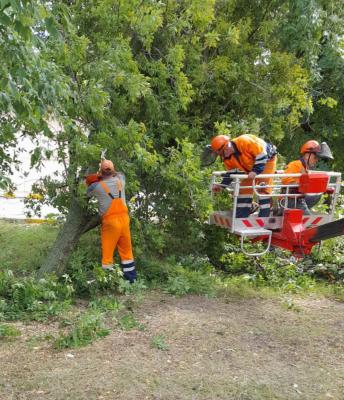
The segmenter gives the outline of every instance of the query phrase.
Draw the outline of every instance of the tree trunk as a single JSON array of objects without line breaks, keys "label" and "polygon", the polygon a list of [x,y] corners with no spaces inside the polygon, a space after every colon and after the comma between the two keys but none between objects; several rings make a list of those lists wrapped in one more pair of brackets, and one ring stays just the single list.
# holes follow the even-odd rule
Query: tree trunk
[{"label": "tree trunk", "polygon": [[100,224],[100,218],[101,217],[87,214],[86,210],[80,206],[76,198],[73,198],[71,204],[66,221],[59,233],[54,243],[42,265],[37,274],[38,277],[42,277],[46,274],[54,273],[60,277],[65,271],[68,259],[79,240],[82,235],[83,234]]}]

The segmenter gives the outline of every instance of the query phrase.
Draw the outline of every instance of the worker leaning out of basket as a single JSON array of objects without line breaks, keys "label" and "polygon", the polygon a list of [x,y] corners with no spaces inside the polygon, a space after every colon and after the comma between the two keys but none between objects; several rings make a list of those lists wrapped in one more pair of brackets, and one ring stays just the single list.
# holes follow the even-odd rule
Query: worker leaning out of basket
[{"label": "worker leaning out of basket", "polygon": [[[319,160],[333,160],[333,156],[329,147],[325,142],[320,144],[314,140],[309,140],[300,147],[300,158],[289,163],[284,171],[285,174],[300,173],[306,173],[310,170],[315,168]],[[305,194],[304,196],[296,198],[290,197],[282,202],[282,207],[302,209],[305,215],[311,214],[310,209],[318,203],[321,197],[322,193],[317,194]],[[282,179],[282,185],[298,185],[300,181],[300,177],[287,177]],[[298,188],[296,187],[289,188],[289,193],[299,194]],[[334,189],[329,187],[328,191],[329,193]]]},{"label": "worker leaning out of basket", "polygon": [[[275,146],[254,135],[248,134],[244,134],[231,140],[227,135],[219,135],[214,137],[211,141],[211,150],[223,160],[226,170],[239,170],[248,175],[248,178],[241,181],[240,186],[252,186],[254,179],[261,174],[274,174],[276,169],[277,155]],[[253,187],[249,188],[241,188],[238,195],[236,218],[245,218],[249,216],[253,198]],[[259,217],[266,217],[270,216],[271,202],[271,197],[259,197]],[[271,193],[272,187],[264,187],[265,185],[272,186],[273,179],[256,178],[255,185],[263,185],[258,189],[258,193],[266,195]],[[224,178],[221,184],[227,184],[229,178]],[[213,191],[218,190],[223,187],[214,185]]]},{"label": "worker leaning out of basket", "polygon": [[103,160],[100,165],[99,173],[90,175],[86,177],[86,183],[88,186],[87,195],[90,197],[94,196],[98,201],[98,206],[101,217],[101,235],[102,257],[102,266],[103,270],[111,272],[114,266],[114,252],[117,247],[121,262],[121,267],[123,272],[124,278],[131,283],[136,280],[136,272],[131,240],[128,209],[126,205],[125,196],[125,178],[123,174],[116,171],[113,163],[109,160]]}]

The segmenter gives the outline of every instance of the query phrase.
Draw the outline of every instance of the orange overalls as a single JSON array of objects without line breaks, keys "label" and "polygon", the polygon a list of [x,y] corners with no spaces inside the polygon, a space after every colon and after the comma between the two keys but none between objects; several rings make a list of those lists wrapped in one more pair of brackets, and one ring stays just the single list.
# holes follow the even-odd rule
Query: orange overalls
[{"label": "orange overalls", "polygon": [[112,194],[104,181],[99,181],[99,183],[107,194],[112,198],[111,204],[107,211],[102,216],[101,234],[102,250],[102,265],[103,269],[112,269],[114,259],[113,255],[117,246],[121,261],[121,265],[123,272],[125,278],[131,282],[133,282],[136,278],[136,274],[134,258],[132,250],[131,238],[130,231],[128,209],[121,197],[122,183],[120,179],[117,179],[118,182],[119,198],[113,198]]},{"label": "orange overalls", "polygon": [[[223,161],[227,170],[239,169],[245,173],[253,171],[259,174],[275,174],[277,160],[275,147],[254,135],[244,134],[230,141],[234,149],[234,153],[228,158]],[[251,206],[253,198],[253,188],[244,188],[239,191],[236,216],[239,218],[245,218],[249,216]],[[271,203],[271,198],[263,197],[258,199],[260,208],[259,217],[268,217],[270,213]],[[256,184],[264,183],[271,186],[273,182],[273,178],[256,178]],[[250,179],[241,180],[240,186],[252,186],[254,180]],[[263,194],[270,194],[273,188],[263,188],[257,191]]]}]

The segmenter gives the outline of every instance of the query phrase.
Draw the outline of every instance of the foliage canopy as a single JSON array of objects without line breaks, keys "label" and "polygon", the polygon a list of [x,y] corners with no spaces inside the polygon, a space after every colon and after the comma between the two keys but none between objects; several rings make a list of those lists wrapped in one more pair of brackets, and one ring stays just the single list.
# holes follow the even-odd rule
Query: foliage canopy
[{"label": "foliage canopy", "polygon": [[[18,132],[31,137],[38,144],[32,156],[33,167],[52,154],[39,140],[44,134],[55,144],[59,161],[66,167],[63,176],[51,176],[34,189],[48,195],[45,199],[66,213],[74,198],[81,204],[85,188],[82,181],[86,168],[97,166],[101,149],[107,148],[107,155],[127,177],[136,231],[144,248],[153,248],[159,252],[188,252],[201,249],[204,236],[204,221],[210,206],[207,197],[207,170],[201,170],[198,159],[200,148],[217,132],[228,133],[234,136],[246,132],[253,132],[275,143],[287,160],[294,157],[300,143],[306,139],[327,140],[334,150],[337,166],[342,167],[344,161],[339,149],[343,146],[343,11],[342,2],[331,0],[261,0],[254,2],[247,0],[170,0],[166,1],[140,0],[83,0],[50,2],[2,0],[0,4],[0,53],[2,58],[0,87],[1,125],[0,154],[2,176],[16,158],[9,150],[16,142]],[[51,129],[51,120],[59,129]]]}]

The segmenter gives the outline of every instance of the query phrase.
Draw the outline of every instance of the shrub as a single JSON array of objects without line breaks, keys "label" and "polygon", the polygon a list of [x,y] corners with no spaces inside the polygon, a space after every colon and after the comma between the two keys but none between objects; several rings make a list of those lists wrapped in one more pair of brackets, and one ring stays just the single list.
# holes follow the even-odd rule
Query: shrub
[{"label": "shrub", "polygon": [[110,329],[105,326],[104,316],[101,312],[92,310],[82,314],[77,321],[70,331],[66,334],[61,334],[55,341],[53,346],[57,349],[72,348],[76,348],[84,346],[94,341],[95,339],[107,336],[110,332]]},{"label": "shrub", "polygon": [[0,324],[0,339],[3,338],[11,338],[16,337],[21,335],[21,333],[16,327],[6,324]]},{"label": "shrub", "polygon": [[118,322],[121,329],[126,331],[131,330],[137,328],[141,330],[145,329],[144,328],[144,325],[139,322],[131,312],[124,315],[120,318]]},{"label": "shrub", "polygon": [[90,310],[96,310],[100,312],[110,312],[115,313],[122,309],[124,307],[122,303],[112,296],[106,296],[102,297],[99,297],[94,299],[90,301],[89,306]]},{"label": "shrub", "polygon": [[0,320],[28,319],[41,321],[57,315],[69,305],[71,301],[74,288],[70,283],[58,281],[56,277],[51,277],[44,279],[36,280],[33,278],[15,278],[11,270],[0,272]]},{"label": "shrub", "polygon": [[169,262],[171,259],[164,259],[142,258],[138,258],[137,263],[141,274],[147,282],[149,282],[153,285],[162,283],[167,281],[174,266],[174,264]]},{"label": "shrub", "polygon": [[214,273],[212,268],[209,269],[191,270],[179,264],[173,270],[168,278],[167,283],[163,286],[165,291],[168,293],[180,296],[187,294],[199,294],[211,296],[214,296],[216,291],[217,279]]}]

